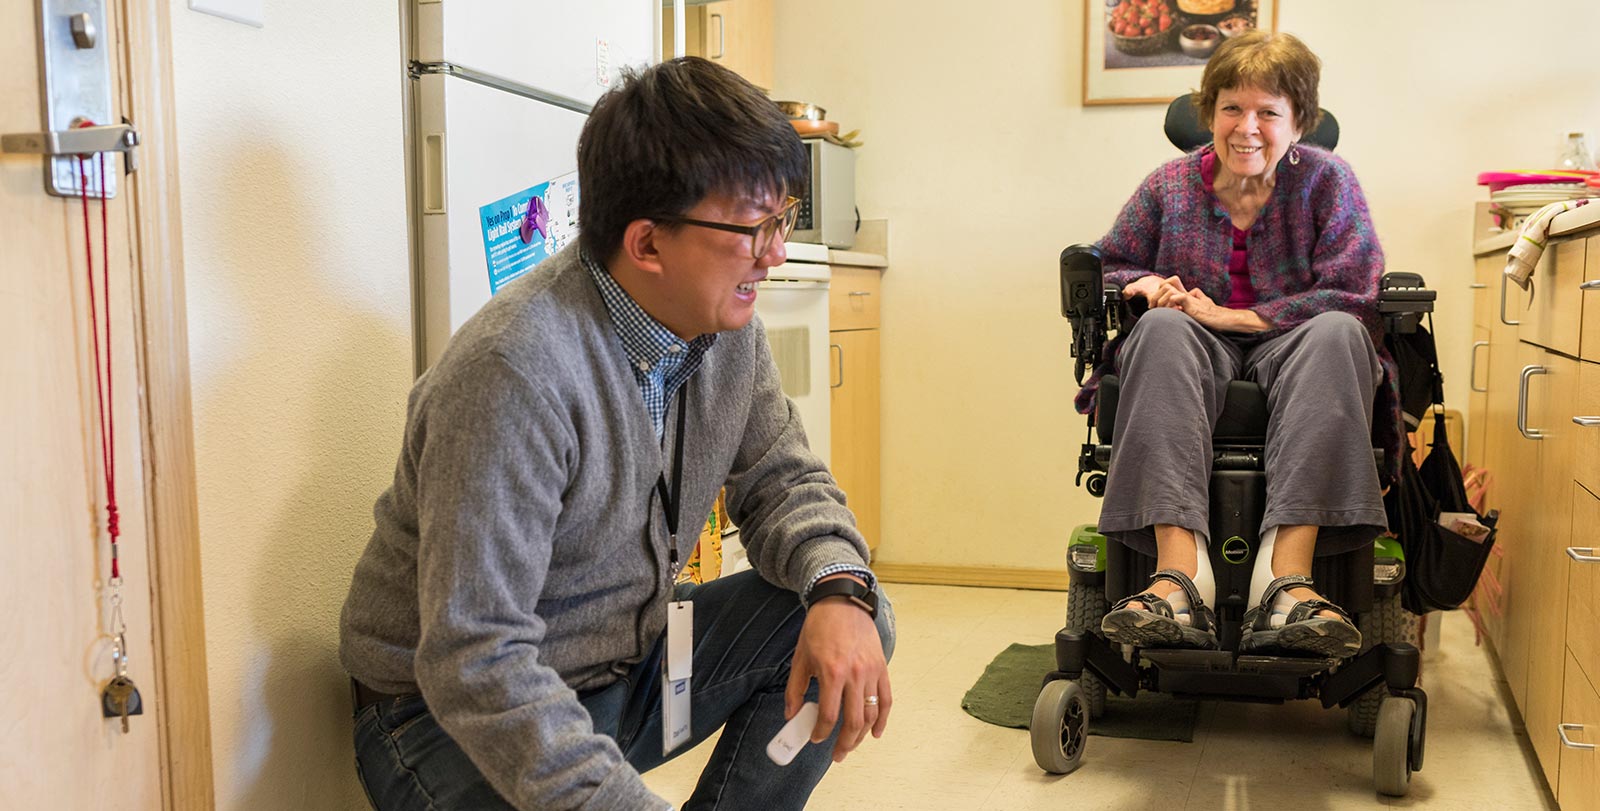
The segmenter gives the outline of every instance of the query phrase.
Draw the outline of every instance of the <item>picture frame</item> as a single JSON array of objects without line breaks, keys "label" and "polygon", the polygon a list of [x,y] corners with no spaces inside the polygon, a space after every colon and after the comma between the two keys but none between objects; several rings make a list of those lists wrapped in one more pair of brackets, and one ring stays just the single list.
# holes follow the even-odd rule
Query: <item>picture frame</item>
[{"label": "picture frame", "polygon": [[[1279,0],[1085,0],[1085,36],[1083,82],[1083,105],[1164,104],[1198,87],[1207,57],[1224,38],[1250,27],[1276,32]],[[1168,18],[1163,28],[1162,17]]]}]

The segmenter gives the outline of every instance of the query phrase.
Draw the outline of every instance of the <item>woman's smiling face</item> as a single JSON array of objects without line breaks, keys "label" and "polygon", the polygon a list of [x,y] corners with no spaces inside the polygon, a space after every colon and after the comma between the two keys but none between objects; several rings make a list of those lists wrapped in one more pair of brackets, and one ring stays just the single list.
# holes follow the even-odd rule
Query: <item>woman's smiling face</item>
[{"label": "woman's smiling face", "polygon": [[1288,150],[1301,136],[1289,98],[1253,87],[1223,89],[1218,94],[1211,126],[1216,154],[1229,173],[1240,178],[1270,177]]}]

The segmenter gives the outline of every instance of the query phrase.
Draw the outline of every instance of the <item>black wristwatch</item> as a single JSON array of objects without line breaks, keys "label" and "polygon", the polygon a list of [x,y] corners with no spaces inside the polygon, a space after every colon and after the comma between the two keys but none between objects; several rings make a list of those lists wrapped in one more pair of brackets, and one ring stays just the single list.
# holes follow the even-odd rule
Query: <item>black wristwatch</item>
[{"label": "black wristwatch", "polygon": [[835,596],[844,596],[875,619],[877,612],[877,595],[875,591],[848,577],[838,577],[817,583],[810,590],[807,596],[808,605],[814,605],[823,598]]}]

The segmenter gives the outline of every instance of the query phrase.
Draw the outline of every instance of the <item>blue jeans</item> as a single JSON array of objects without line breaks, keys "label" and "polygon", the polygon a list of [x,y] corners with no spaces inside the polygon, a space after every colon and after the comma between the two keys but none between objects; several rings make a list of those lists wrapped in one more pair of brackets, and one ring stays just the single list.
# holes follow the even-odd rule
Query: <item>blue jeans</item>
[{"label": "blue jeans", "polygon": [[[771,585],[750,570],[699,585],[678,586],[677,598],[692,600],[695,605],[691,740],[666,755],[662,754],[660,671],[665,639],[658,639],[651,652],[622,679],[606,687],[578,695],[593,719],[595,732],[613,737],[630,765],[643,773],[694,747],[718,729],[724,730],[685,809],[801,809],[831,763],[832,741],[806,746],[788,767],[777,767],[765,754],[766,743],[784,726],[784,693],[805,612],[795,593]],[[399,696],[357,710],[354,734],[358,773],[375,809],[511,809],[432,716],[421,696]],[[887,658],[892,655],[895,636],[893,610],[880,588],[877,625]],[[807,697],[815,698],[814,683]]]}]

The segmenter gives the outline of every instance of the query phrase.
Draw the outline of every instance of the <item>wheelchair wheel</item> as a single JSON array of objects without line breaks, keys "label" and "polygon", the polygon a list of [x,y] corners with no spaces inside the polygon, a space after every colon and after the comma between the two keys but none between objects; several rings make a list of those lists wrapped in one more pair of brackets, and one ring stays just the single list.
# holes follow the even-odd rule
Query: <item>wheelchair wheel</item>
[{"label": "wheelchair wheel", "polygon": [[1104,496],[1106,487],[1106,476],[1103,474],[1096,473],[1090,475],[1087,480],[1087,490],[1090,495],[1098,498]]},{"label": "wheelchair wheel", "polygon": [[1082,691],[1077,682],[1061,679],[1046,683],[1036,700],[1030,724],[1030,735],[1033,754],[1037,765],[1046,772],[1065,775],[1075,770],[1081,763],[1089,728],[1089,715]]},{"label": "wheelchair wheel", "polygon": [[1415,722],[1416,705],[1410,698],[1385,696],[1380,707],[1374,737],[1373,760],[1375,785],[1378,793],[1388,796],[1405,796],[1409,791],[1412,771],[1410,757],[1412,734],[1411,728]]},{"label": "wheelchair wheel", "polygon": [[[1101,621],[1108,610],[1108,603],[1101,585],[1082,583],[1071,583],[1068,592],[1068,603],[1065,626],[1069,630],[1099,636]],[[1106,703],[1107,688],[1099,678],[1085,669],[1078,681],[1087,703],[1091,719],[1098,719],[1103,715]]]},{"label": "wheelchair wheel", "polygon": [[[1414,645],[1418,643],[1417,617],[1403,608],[1399,592],[1389,597],[1375,600],[1371,610],[1358,616],[1358,625],[1362,635],[1362,652],[1364,653],[1379,644],[1405,643]],[[1388,694],[1385,686],[1379,685],[1351,704],[1347,711],[1347,726],[1352,733],[1369,738],[1374,735],[1381,703]]]}]

